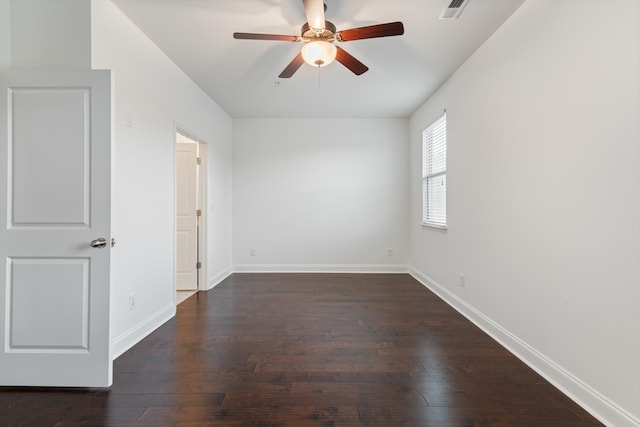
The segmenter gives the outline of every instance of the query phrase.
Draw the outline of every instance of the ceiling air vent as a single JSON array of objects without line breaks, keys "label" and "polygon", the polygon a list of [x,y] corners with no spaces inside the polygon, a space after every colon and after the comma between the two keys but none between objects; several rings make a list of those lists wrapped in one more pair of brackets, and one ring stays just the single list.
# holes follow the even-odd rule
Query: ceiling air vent
[{"label": "ceiling air vent", "polygon": [[444,9],[440,16],[440,19],[458,19],[460,16],[464,8],[469,1],[470,0],[452,0],[448,7]]}]

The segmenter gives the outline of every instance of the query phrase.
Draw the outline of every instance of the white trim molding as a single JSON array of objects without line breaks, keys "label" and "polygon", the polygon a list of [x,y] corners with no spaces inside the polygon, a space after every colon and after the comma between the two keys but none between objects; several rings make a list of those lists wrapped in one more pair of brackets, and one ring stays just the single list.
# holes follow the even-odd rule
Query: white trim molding
[{"label": "white trim molding", "polygon": [[238,273],[376,273],[380,274],[389,273],[409,273],[409,266],[400,264],[246,264],[242,265],[234,265],[233,272]]},{"label": "white trim molding", "polygon": [[112,340],[111,349],[112,361],[127,351],[176,315],[176,306],[172,303],[153,314],[146,319]]},{"label": "white trim molding", "polygon": [[640,427],[640,420],[621,408],[594,389],[541,353],[521,339],[481,312],[460,298],[445,287],[414,267],[410,267],[409,274],[490,336],[566,395],[607,426],[626,427]]},{"label": "white trim molding", "polygon": [[206,289],[203,290],[210,290],[219,284],[232,274],[233,274],[234,270],[233,272],[232,266],[228,266],[228,267],[220,271],[214,276],[209,278]]}]

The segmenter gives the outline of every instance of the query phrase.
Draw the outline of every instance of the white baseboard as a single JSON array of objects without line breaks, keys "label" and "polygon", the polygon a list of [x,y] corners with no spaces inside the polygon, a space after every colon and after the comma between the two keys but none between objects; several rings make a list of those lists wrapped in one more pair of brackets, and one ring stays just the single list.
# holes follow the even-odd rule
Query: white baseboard
[{"label": "white baseboard", "polygon": [[640,420],[621,408],[591,387],[570,373],[538,351],[466,302],[437,282],[412,266],[408,273],[436,294],[448,304],[497,341],[508,350],[604,424],[608,426],[623,427],[640,427]]},{"label": "white baseboard", "polygon": [[333,273],[409,273],[409,266],[400,264],[246,264],[244,265],[233,265],[233,271],[239,273]]},{"label": "white baseboard", "polygon": [[174,317],[176,313],[176,306],[171,304],[153,314],[138,324],[114,339],[113,339],[111,347],[112,360],[114,360],[143,339],[162,325],[167,321]]},{"label": "white baseboard", "polygon": [[209,278],[207,285],[208,287],[204,290],[209,290],[213,288],[219,284],[229,276],[233,273],[232,265],[227,267],[214,276]]}]

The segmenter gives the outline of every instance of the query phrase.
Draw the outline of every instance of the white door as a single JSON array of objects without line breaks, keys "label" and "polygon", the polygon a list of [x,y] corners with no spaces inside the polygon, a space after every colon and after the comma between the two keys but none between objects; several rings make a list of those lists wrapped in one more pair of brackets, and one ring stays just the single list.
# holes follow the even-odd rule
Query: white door
[{"label": "white door", "polygon": [[0,74],[0,385],[106,387],[112,384],[112,363],[110,353],[109,307],[110,299],[110,249],[111,87],[109,71],[9,71]]},{"label": "white door", "polygon": [[197,290],[197,269],[198,256],[197,201],[198,178],[197,155],[198,143],[177,143],[176,148],[176,228],[176,290]]}]

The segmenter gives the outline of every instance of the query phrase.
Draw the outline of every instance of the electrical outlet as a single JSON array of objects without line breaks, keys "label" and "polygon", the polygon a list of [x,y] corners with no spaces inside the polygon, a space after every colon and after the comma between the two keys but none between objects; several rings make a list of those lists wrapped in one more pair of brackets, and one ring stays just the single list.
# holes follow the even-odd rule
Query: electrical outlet
[{"label": "electrical outlet", "polygon": [[129,309],[130,311],[135,309],[136,307],[136,295],[135,293],[131,293],[129,296]]},{"label": "electrical outlet", "polygon": [[465,287],[466,283],[466,279],[464,273],[460,273],[459,278],[459,286],[461,287]]},{"label": "electrical outlet", "polygon": [[249,252],[250,256],[256,256],[256,252],[255,248],[250,248]]},{"label": "electrical outlet", "polygon": [[392,257],[393,255],[393,249],[391,248],[387,248],[387,255],[388,257]]}]

